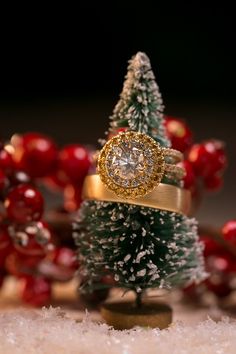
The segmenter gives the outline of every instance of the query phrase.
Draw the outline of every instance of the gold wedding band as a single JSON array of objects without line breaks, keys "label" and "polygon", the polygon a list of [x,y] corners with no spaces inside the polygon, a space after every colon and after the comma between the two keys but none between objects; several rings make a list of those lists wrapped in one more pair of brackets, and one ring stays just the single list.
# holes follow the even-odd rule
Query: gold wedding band
[{"label": "gold wedding band", "polygon": [[123,198],[118,196],[107,188],[103,183],[98,175],[91,175],[86,177],[84,182],[82,194],[83,199],[88,200],[94,200],[111,202],[122,203],[126,203],[136,205],[178,213],[186,215],[190,214],[191,202],[191,193],[187,190],[172,185],[164,184],[160,183],[156,188],[149,193],[144,196],[139,197],[135,199],[129,199]]}]

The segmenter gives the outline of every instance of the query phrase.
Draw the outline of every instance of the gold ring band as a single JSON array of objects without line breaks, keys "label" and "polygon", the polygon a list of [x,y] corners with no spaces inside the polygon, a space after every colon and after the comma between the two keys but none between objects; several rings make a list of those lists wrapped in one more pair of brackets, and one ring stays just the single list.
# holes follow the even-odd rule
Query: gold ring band
[{"label": "gold ring band", "polygon": [[171,162],[172,164],[180,162],[183,160],[183,155],[180,151],[170,148],[162,148],[164,156],[165,157],[166,157],[171,160],[167,162],[169,163]]},{"label": "gold ring band", "polygon": [[144,196],[133,199],[127,199],[119,197],[109,190],[103,183],[98,175],[91,175],[86,177],[84,182],[82,194],[82,198],[88,200],[97,200],[110,202],[125,203],[169,211],[187,215],[190,213],[191,205],[191,193],[187,190],[176,187],[171,185],[160,183],[153,191],[149,193]]},{"label": "gold ring band", "polygon": [[176,178],[180,180],[185,177],[186,173],[185,169],[182,167],[177,165],[167,164],[166,162],[165,167],[165,174],[171,175],[176,177]]}]

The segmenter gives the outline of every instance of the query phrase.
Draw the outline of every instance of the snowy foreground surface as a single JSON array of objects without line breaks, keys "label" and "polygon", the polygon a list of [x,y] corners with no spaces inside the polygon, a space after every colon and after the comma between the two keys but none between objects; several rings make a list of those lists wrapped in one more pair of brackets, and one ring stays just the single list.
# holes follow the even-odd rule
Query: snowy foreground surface
[{"label": "snowy foreground surface", "polygon": [[179,323],[174,323],[171,328],[162,331],[150,329],[142,329],[138,328],[130,331],[116,331],[103,324],[96,324],[87,316],[83,322],[77,322],[74,320],[66,317],[60,309],[50,308],[52,309],[43,309],[39,312],[26,310],[8,312],[0,314],[0,354],[29,353],[47,353],[88,354],[92,353],[105,354],[187,354],[214,354],[219,353],[236,354],[236,321],[232,321],[225,319],[217,323],[211,320],[208,320],[192,326]]}]

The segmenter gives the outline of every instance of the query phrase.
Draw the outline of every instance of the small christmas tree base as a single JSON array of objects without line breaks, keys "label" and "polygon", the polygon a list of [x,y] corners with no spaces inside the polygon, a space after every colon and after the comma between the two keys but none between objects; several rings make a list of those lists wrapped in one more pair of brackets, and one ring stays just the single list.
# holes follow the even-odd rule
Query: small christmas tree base
[{"label": "small christmas tree base", "polygon": [[102,305],[101,310],[101,314],[107,324],[119,330],[130,329],[136,326],[144,327],[157,328],[162,329],[166,328],[171,324],[172,320],[172,309],[167,305],[163,303],[151,301],[142,303],[142,306],[138,307],[136,306],[135,302],[129,301],[126,302],[118,301],[114,302],[107,302]]}]

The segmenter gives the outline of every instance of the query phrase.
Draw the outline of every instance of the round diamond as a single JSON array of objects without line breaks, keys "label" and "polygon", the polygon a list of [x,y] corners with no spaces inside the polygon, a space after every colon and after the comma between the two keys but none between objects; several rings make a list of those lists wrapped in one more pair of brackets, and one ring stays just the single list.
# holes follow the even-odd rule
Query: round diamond
[{"label": "round diamond", "polygon": [[[147,164],[147,160],[142,149],[138,145],[135,141],[131,141],[113,147],[109,155],[112,159],[108,158],[106,165],[108,173],[112,179],[114,175],[119,177],[120,184],[123,185],[122,181],[132,181],[132,185],[138,186],[140,184],[136,181],[135,181],[138,177],[143,175],[146,169]],[[114,177],[114,179],[117,184],[117,181]]]},{"label": "round diamond", "polygon": [[[163,175],[165,167],[163,154],[162,150],[159,146],[153,139],[142,133],[130,132],[126,132],[114,137],[102,148],[98,162],[98,172],[104,184],[117,195],[126,198],[135,198],[146,194],[159,184]],[[156,166],[160,166],[160,170]]]},{"label": "round diamond", "polygon": [[114,155],[112,163],[116,173],[122,178],[132,179],[136,177],[137,175],[138,174],[143,173],[145,169],[145,160],[144,156],[143,151],[137,148],[133,142],[131,142],[129,147],[122,147],[122,149],[114,149]]}]

